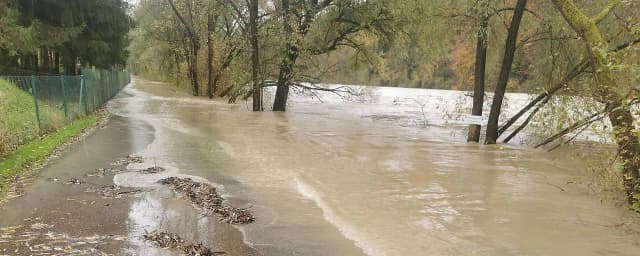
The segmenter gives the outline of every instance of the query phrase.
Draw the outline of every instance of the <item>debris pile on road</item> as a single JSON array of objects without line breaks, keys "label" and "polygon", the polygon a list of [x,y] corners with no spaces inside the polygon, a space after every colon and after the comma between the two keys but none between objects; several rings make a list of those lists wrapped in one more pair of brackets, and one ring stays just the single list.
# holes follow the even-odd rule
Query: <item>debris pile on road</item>
[{"label": "debris pile on road", "polygon": [[251,223],[255,221],[253,214],[246,208],[236,208],[228,206],[224,206],[226,207],[219,208],[214,211],[223,221],[232,224],[246,224]]},{"label": "debris pile on road", "polygon": [[195,205],[206,211],[213,213],[220,217],[222,222],[233,224],[247,224],[255,221],[253,214],[247,209],[237,208],[227,205],[223,205],[224,199],[220,196],[215,187],[209,185],[204,183],[194,181],[189,178],[184,178],[170,177],[165,179],[160,180],[159,183],[172,187],[175,192],[185,196]]},{"label": "debris pile on road", "polygon": [[118,166],[127,165],[133,163],[143,163],[144,161],[143,157],[130,155],[129,156],[122,158],[121,158],[110,164],[113,166]]},{"label": "debris pile on road", "polygon": [[143,238],[147,241],[151,242],[154,246],[165,249],[177,249],[181,251],[188,256],[207,256],[225,254],[224,252],[215,252],[205,246],[201,242],[191,243],[186,243],[179,235],[171,233],[154,231],[154,232],[143,235]]},{"label": "debris pile on road", "polygon": [[69,180],[64,184],[71,185],[79,185],[85,183],[85,182],[79,179],[75,178]]},{"label": "debris pile on road", "polygon": [[144,174],[154,174],[162,172],[166,171],[165,170],[164,168],[156,166],[155,166],[140,170],[141,173]]},{"label": "debris pile on road", "polygon": [[121,191],[121,187],[120,187],[116,185],[107,185],[109,186],[104,186],[96,190],[103,198],[117,198],[115,199],[121,198],[124,196],[136,194],[142,192],[142,189],[138,189],[126,191]]},{"label": "debris pile on road", "polygon": [[145,240],[151,242],[154,246],[165,249],[173,248],[177,248],[183,245],[186,242],[182,238],[175,234],[165,232],[161,232],[153,231],[155,232],[144,234],[143,236]]},{"label": "debris pile on road", "polygon": [[111,173],[114,174],[116,174],[122,172],[122,170],[118,169],[114,169],[110,168],[108,169],[102,168],[100,168],[86,174],[87,177],[96,177],[101,178]]},{"label": "debris pile on road", "polygon": [[25,225],[5,227],[0,228],[0,255],[87,255],[110,255],[99,249],[123,243],[126,239],[124,236],[100,235],[93,235],[85,237],[75,237],[68,234],[56,232],[54,225],[39,222],[41,218],[25,219]]}]

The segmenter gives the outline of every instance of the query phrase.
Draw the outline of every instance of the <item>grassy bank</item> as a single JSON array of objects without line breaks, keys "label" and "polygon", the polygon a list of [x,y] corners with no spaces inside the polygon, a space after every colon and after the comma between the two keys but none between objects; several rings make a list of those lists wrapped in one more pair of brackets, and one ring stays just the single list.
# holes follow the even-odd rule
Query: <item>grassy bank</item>
[{"label": "grassy bank", "polygon": [[[0,133],[0,190],[7,179],[17,174],[28,166],[32,166],[46,159],[54,149],[68,141],[74,136],[80,134],[85,129],[97,123],[97,117],[89,116],[64,125],[65,121],[64,114],[61,110],[41,102],[39,104],[43,129],[39,130],[36,120],[33,97],[28,93],[1,79],[0,80]],[[43,137],[41,131],[47,132]]]},{"label": "grassy bank", "polygon": [[1,158],[0,159],[0,189],[2,186],[2,181],[17,174],[24,168],[28,166],[31,166],[46,159],[51,152],[57,147],[69,141],[72,137],[81,133],[87,128],[93,126],[97,121],[97,117],[93,116],[89,116],[75,121],[53,133],[27,143],[21,146],[16,150]]},{"label": "grassy bank", "polygon": [[[4,80],[0,79],[0,157],[15,150],[20,146],[39,137],[40,133],[36,120],[34,99],[30,94],[18,88],[12,84]],[[50,132],[54,132],[64,125],[65,120],[63,112],[40,101],[40,111],[43,131]]]}]

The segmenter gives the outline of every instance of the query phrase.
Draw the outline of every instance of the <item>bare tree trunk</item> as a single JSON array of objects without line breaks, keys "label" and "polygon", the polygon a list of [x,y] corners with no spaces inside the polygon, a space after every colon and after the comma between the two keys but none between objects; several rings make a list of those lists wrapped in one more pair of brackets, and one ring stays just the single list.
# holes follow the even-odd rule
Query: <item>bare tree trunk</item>
[{"label": "bare tree trunk", "polygon": [[60,60],[61,62],[60,54],[59,50],[55,50],[53,56],[53,63],[52,68],[53,66],[53,71],[55,74],[59,74],[60,72]]},{"label": "bare tree trunk", "polygon": [[181,74],[180,65],[180,56],[178,52],[176,51],[174,51],[175,65],[175,74],[176,84],[179,88],[180,86],[180,72]]},{"label": "bare tree trunk", "polygon": [[259,8],[258,4],[258,0],[250,0],[249,13],[250,11],[250,18],[249,23],[251,36],[250,37],[252,52],[252,71],[253,93],[253,111],[262,111],[262,89],[260,85],[259,70],[260,65],[259,58],[259,51],[258,30],[257,21]]},{"label": "bare tree trunk", "polygon": [[[193,28],[192,23],[193,21],[191,16],[190,19],[191,23],[187,22],[184,17],[180,13],[174,4],[173,0],[167,0],[176,16],[186,29],[186,34],[189,39],[190,43],[189,71],[191,78],[192,87],[194,96],[199,96],[199,92],[198,69],[198,54],[200,47],[199,40],[197,35]],[[191,7],[189,3],[188,7],[189,14],[191,14]]]},{"label": "bare tree trunk", "polygon": [[50,57],[49,50],[47,47],[43,47],[41,50],[41,61],[42,59],[41,67],[41,71],[46,72],[46,73],[50,72]]},{"label": "bare tree trunk", "polygon": [[527,0],[518,0],[508,32],[507,39],[505,45],[505,52],[501,69],[494,95],[492,105],[488,122],[486,135],[485,144],[495,144],[498,137],[498,123],[504,96],[509,79],[514,58],[519,30],[521,21],[527,4]]},{"label": "bare tree trunk", "polygon": [[[485,92],[485,75],[487,55],[487,43],[486,39],[488,24],[488,18],[485,14],[481,20],[477,37],[476,55],[476,59],[474,75],[475,80],[473,105],[472,110],[472,115],[477,116],[482,116]],[[467,141],[470,142],[480,142],[481,125],[471,124],[469,127],[469,131]]]},{"label": "bare tree trunk", "polygon": [[198,65],[198,55],[199,47],[197,43],[192,43],[191,64],[190,62],[189,68],[192,75],[191,75],[193,90],[193,95],[195,96],[199,96],[199,88]]},{"label": "bare tree trunk", "polygon": [[67,58],[63,58],[64,64],[64,68],[65,72],[63,72],[67,75],[75,75],[76,73],[76,57],[71,54],[68,56],[65,57]]},{"label": "bare tree trunk", "polygon": [[38,59],[38,53],[36,53],[29,56],[30,64],[30,70],[34,71],[38,71],[39,70]]},{"label": "bare tree trunk", "polygon": [[214,39],[215,17],[210,9],[208,16],[207,33],[208,57],[207,62],[208,76],[207,95],[211,100],[214,96],[215,92],[214,77],[213,79],[214,73],[214,69],[213,64],[214,60],[214,47],[213,43]]}]

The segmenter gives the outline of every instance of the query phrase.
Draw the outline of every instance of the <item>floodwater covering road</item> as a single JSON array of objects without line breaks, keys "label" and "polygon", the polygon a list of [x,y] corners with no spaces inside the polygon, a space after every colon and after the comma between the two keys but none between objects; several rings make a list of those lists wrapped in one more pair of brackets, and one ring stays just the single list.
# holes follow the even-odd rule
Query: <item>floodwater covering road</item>
[{"label": "floodwater covering road", "polygon": [[[173,255],[171,251],[154,248],[140,238],[145,232],[156,230],[175,232],[189,240],[200,241],[229,255],[622,255],[639,255],[640,235],[620,227],[631,219],[626,211],[603,202],[576,186],[567,185],[583,178],[585,165],[564,152],[550,153],[511,145],[487,146],[465,143],[464,130],[452,114],[458,92],[388,88],[367,88],[364,97],[343,101],[327,96],[324,103],[295,95],[288,113],[252,113],[245,103],[232,105],[184,95],[163,84],[134,79],[133,83],[108,104],[108,108],[115,116],[108,126],[76,145],[46,168],[23,197],[13,200],[1,208],[0,247],[15,250],[16,236],[39,233],[38,243],[48,239],[42,230],[65,237],[73,242],[116,255]],[[157,184],[157,180],[169,176],[188,177],[220,187],[227,200],[240,207],[250,207],[256,217],[256,223],[232,227],[203,216],[189,204]],[[168,169],[160,173],[119,172],[92,183],[114,184],[126,189],[142,189],[140,193],[120,199],[95,198],[83,185],[66,185],[51,180],[67,180],[97,168],[106,168],[112,161],[129,154],[143,156],[144,163],[128,165],[131,170],[157,165]],[[12,253],[0,249],[0,255]]]}]

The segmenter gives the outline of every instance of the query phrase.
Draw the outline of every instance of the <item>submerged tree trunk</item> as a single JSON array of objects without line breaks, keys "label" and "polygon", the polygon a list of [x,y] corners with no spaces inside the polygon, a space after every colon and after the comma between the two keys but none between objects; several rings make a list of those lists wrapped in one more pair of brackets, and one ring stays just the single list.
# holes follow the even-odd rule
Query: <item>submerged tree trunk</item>
[{"label": "submerged tree trunk", "polygon": [[516,49],[516,45],[521,21],[524,13],[527,2],[527,0],[518,0],[508,32],[507,39],[505,45],[505,51],[503,61],[494,96],[487,126],[485,144],[495,144],[498,137],[498,123],[504,96],[509,79]]},{"label": "submerged tree trunk", "polygon": [[292,40],[295,40],[293,34],[293,29],[290,23],[289,0],[282,0],[283,23],[286,43],[286,49],[285,57],[282,61],[279,68],[279,75],[278,77],[276,93],[273,106],[273,111],[286,111],[286,106],[288,98],[289,88],[293,78],[293,66],[298,56],[298,48]]},{"label": "submerged tree trunk", "polygon": [[[474,74],[474,95],[472,111],[472,115],[477,116],[482,116],[485,92],[485,76],[487,53],[487,47],[488,47],[486,39],[488,23],[488,19],[487,15],[484,15],[480,23],[477,39],[476,54],[476,60]],[[475,124],[471,124],[469,127],[469,131],[467,141],[470,142],[480,142],[481,125]]]},{"label": "submerged tree trunk", "polygon": [[297,57],[297,52],[295,57],[289,56],[281,63],[280,68],[279,75],[277,83],[277,88],[273,107],[273,111],[286,111],[286,106],[288,98],[289,90],[293,77],[293,63]]},{"label": "submerged tree trunk", "polygon": [[[539,95],[525,106],[521,108],[521,110],[513,116],[504,124],[498,129],[498,138],[525,114],[534,107],[539,108],[543,105],[556,93],[567,86],[568,83],[586,71],[589,67],[589,61],[584,60],[574,67],[567,73],[563,79],[555,84],[549,89]],[[622,44],[610,50],[610,52],[615,52],[623,50],[640,43],[640,39],[635,39]],[[530,120],[536,113],[532,113],[526,118]],[[517,134],[516,131],[509,136],[513,136]],[[522,126],[516,130],[522,130]],[[506,138],[505,143],[508,141]],[[544,100],[541,104],[540,102]]]},{"label": "submerged tree trunk", "polygon": [[252,51],[252,55],[251,59],[252,63],[252,72],[253,94],[253,111],[262,111],[262,91],[260,83],[259,72],[259,68],[260,64],[259,59],[259,51],[258,30],[257,21],[259,8],[258,4],[258,0],[250,0],[249,13],[250,11],[250,18],[249,23],[251,36],[250,37],[250,42]]},{"label": "submerged tree trunk", "polygon": [[619,87],[614,68],[610,63],[615,63],[610,55],[607,55],[608,43],[602,36],[597,26],[621,0],[610,0],[606,7],[597,15],[593,18],[587,17],[572,0],[552,0],[564,18],[581,38],[585,41],[594,73],[595,79],[598,87],[594,96],[607,106],[610,110],[608,117],[612,125],[616,142],[618,147],[618,154],[622,162],[623,181],[628,203],[639,208],[640,200],[640,149],[638,136],[635,132],[635,120],[628,105],[624,103],[628,96],[617,91]]},{"label": "submerged tree trunk", "polygon": [[[559,82],[555,84],[548,90],[540,94],[530,102],[526,105],[517,113],[508,120],[503,126],[499,128],[498,133],[498,138],[508,129],[520,118],[530,110],[544,100],[545,104],[551,96],[558,92],[567,85],[570,81],[574,79],[584,71],[588,67],[587,62],[583,62],[576,66]],[[532,116],[530,114],[529,118]]]}]

